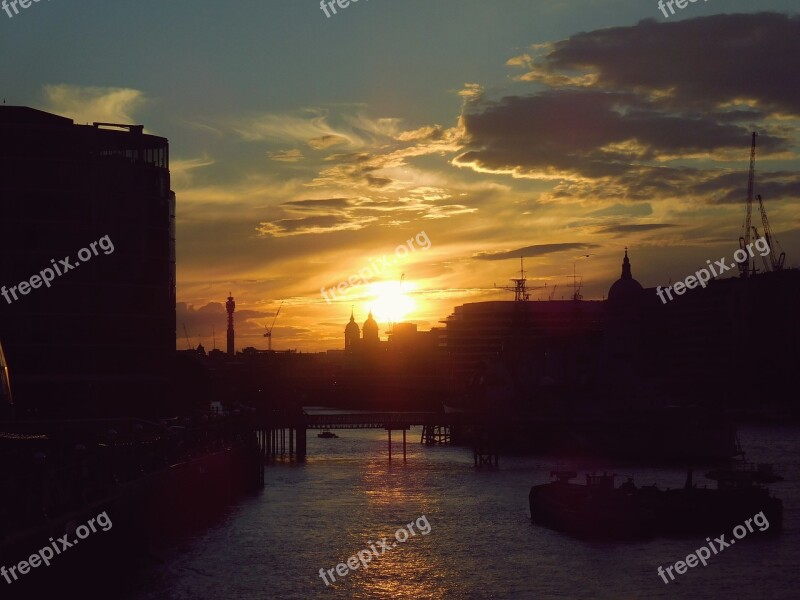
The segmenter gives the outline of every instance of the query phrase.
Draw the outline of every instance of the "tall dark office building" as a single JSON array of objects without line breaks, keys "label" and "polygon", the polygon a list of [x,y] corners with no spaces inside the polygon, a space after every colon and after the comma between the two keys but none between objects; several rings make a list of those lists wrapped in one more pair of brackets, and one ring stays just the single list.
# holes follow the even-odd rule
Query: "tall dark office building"
[{"label": "tall dark office building", "polygon": [[25,107],[0,106],[0,286],[0,334],[13,386],[16,417],[128,415],[154,416],[161,413],[166,398],[169,368],[175,350],[175,195],[170,190],[167,139],[143,133],[143,126],[97,123],[79,126],[70,119]]}]

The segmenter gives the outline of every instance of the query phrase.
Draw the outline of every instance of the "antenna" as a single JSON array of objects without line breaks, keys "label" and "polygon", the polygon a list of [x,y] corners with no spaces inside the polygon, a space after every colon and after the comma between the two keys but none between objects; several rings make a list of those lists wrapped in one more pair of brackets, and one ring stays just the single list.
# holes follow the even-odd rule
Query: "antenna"
[{"label": "antenna", "polygon": [[582,276],[576,276],[576,266],[574,261],[573,263],[573,275],[567,277],[573,279],[573,300],[578,301],[584,299],[580,293],[580,289],[582,285]]},{"label": "antenna", "polygon": [[520,277],[510,279],[514,283],[514,287],[506,286],[494,286],[494,287],[508,291],[514,292],[515,296],[515,302],[529,301],[530,297],[529,290],[540,289],[546,286],[538,286],[531,288],[527,287],[523,260],[523,256],[520,256]]}]

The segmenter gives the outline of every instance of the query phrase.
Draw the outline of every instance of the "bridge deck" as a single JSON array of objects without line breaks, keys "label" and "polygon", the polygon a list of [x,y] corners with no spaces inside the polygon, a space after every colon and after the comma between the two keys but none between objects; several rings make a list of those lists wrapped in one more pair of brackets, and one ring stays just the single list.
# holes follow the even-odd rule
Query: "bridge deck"
[{"label": "bridge deck", "polygon": [[413,426],[438,425],[450,425],[463,422],[462,415],[428,412],[394,412],[380,413],[321,414],[304,414],[294,418],[280,417],[266,419],[266,428],[283,428],[303,426],[307,429],[382,429],[390,427],[398,429]]}]

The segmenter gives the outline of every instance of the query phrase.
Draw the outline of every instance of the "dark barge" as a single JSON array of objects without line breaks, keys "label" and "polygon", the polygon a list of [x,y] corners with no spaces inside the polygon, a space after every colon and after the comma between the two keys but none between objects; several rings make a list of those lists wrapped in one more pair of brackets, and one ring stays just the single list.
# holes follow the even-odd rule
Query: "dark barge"
[{"label": "dark barge", "polygon": [[593,538],[626,539],[678,535],[710,535],[723,533],[761,513],[772,533],[782,528],[783,514],[782,500],[772,496],[762,484],[775,481],[774,476],[767,469],[735,469],[709,473],[718,483],[717,488],[699,488],[693,484],[690,470],[684,488],[663,490],[653,486],[636,487],[631,479],[618,487],[614,487],[615,474],[587,475],[585,486],[569,482],[578,475],[575,471],[551,471],[551,477],[556,481],[532,487],[529,496],[531,518],[534,523],[542,524],[578,537]]}]

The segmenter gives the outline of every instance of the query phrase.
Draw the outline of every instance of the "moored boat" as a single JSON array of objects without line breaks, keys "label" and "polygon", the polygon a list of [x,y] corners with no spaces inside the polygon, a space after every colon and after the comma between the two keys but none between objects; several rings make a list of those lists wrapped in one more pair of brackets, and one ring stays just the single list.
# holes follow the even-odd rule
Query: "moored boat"
[{"label": "moored boat", "polygon": [[631,479],[615,488],[613,474],[586,475],[586,485],[570,483],[578,474],[574,471],[551,471],[551,477],[557,481],[531,487],[529,501],[532,521],[581,537],[626,538],[679,535],[707,535],[723,533],[761,513],[771,533],[782,529],[783,513],[782,501],[774,497],[760,484],[781,480],[769,469],[746,469],[719,470],[706,475],[717,481],[717,488],[699,488],[693,483],[690,469],[684,488],[660,490],[656,486],[636,487]]},{"label": "moored boat", "polygon": [[655,511],[641,503],[636,493],[636,488],[630,480],[619,487],[614,487],[615,474],[586,475],[586,486],[569,482],[578,475],[575,471],[552,471],[550,475],[556,481],[532,487],[529,496],[530,511],[533,522],[543,524],[579,537],[626,538],[652,535],[655,530]]}]

